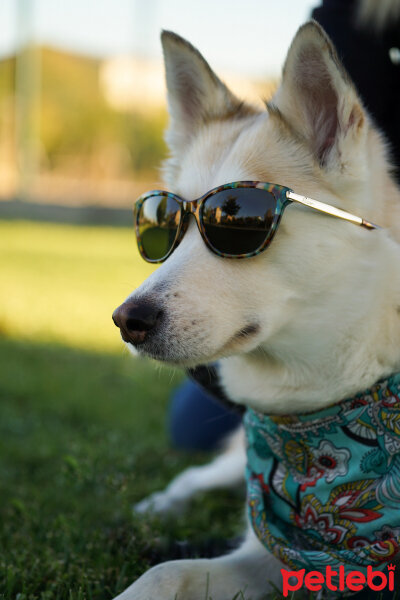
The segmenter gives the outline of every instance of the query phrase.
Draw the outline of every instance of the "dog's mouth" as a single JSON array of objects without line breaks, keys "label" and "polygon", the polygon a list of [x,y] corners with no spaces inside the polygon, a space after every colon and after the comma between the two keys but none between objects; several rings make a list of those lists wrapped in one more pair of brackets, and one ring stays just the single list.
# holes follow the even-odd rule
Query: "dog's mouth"
[{"label": "dog's mouth", "polygon": [[260,325],[257,323],[252,323],[242,328],[234,334],[230,340],[224,345],[228,346],[242,340],[247,339],[259,333],[260,329]]},{"label": "dog's mouth", "polygon": [[146,356],[155,360],[176,366],[189,367],[193,367],[205,363],[210,363],[227,356],[246,351],[246,347],[249,343],[253,343],[255,338],[262,328],[256,321],[242,327],[221,346],[215,351],[207,352],[207,348],[206,337],[198,332],[188,336],[184,339],[179,336],[157,333],[147,336],[143,342],[137,345],[133,344],[132,341],[121,333],[121,336],[133,354]]}]

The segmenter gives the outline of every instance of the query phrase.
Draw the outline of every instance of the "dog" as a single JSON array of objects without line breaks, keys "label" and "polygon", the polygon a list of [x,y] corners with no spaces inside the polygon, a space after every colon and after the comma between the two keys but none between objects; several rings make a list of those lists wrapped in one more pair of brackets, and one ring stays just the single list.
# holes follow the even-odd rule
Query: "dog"
[{"label": "dog", "polygon": [[[281,183],[297,193],[360,216],[381,227],[369,230],[294,203],[285,211],[273,241],[266,251],[245,260],[223,259],[208,250],[195,224],[191,222],[173,253],[113,314],[128,349],[162,362],[185,368],[218,361],[220,382],[229,399],[248,408],[245,419],[248,453],[253,462],[248,468],[249,526],[241,547],[220,558],[170,561],[151,568],[117,598],[121,600],[195,600],[261,599],[277,585],[281,589],[284,570],[298,565],[297,549],[283,547],[274,526],[261,520],[268,517],[268,505],[259,507],[274,487],[276,494],[271,511],[291,504],[293,476],[310,507],[296,525],[300,543],[307,520],[322,512],[327,523],[348,498],[343,496],[344,483],[332,503],[315,508],[319,481],[337,490],[350,462],[350,439],[371,439],[367,451],[376,450],[378,435],[393,443],[390,457],[397,457],[399,447],[388,431],[398,428],[398,407],[388,382],[400,369],[400,192],[391,177],[386,143],[366,112],[328,37],[314,21],[300,27],[288,52],[279,89],[264,111],[242,102],[223,84],[194,46],[171,32],[162,33],[170,117],[167,139],[171,155],[164,167],[167,188],[190,202],[225,182],[250,181]],[[228,452],[216,459],[213,464],[186,472],[165,491],[138,505],[138,510],[167,510],[209,484],[209,475],[224,486],[240,480],[245,461],[242,429],[237,432]],[[381,497],[387,492],[388,480],[365,484],[363,478],[350,502],[359,519],[376,516],[378,499],[372,507],[373,490],[380,486]],[[317,411],[327,425],[311,450],[306,442],[311,428],[307,415]],[[382,431],[382,403],[378,426],[372,421],[378,418],[370,404],[377,397],[387,404],[386,431]],[[345,528],[329,522],[325,534],[345,535]],[[346,443],[328,436],[346,426]],[[357,409],[357,432],[353,420],[343,421]],[[335,470],[326,463],[335,448]],[[311,452],[310,468],[302,469],[306,454]],[[262,470],[267,463],[271,478],[264,477]],[[382,540],[381,552],[389,550]],[[400,527],[400,517],[392,528]]]}]

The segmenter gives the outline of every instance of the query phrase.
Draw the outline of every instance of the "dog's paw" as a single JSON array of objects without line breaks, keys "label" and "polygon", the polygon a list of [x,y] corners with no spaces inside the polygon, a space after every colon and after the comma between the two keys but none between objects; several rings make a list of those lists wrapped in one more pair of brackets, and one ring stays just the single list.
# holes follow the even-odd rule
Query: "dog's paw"
[{"label": "dog's paw", "polygon": [[177,513],[184,507],[186,503],[184,500],[180,500],[173,498],[166,492],[160,491],[162,492],[156,492],[145,498],[133,506],[133,511],[138,514],[151,513],[160,515],[165,514]]},{"label": "dog's paw", "polygon": [[[113,600],[204,600],[207,594],[207,582],[208,580],[207,569],[208,560],[172,561],[157,565],[146,572],[128,588]],[[204,569],[200,569],[200,574],[197,568],[200,562],[205,564]]]}]

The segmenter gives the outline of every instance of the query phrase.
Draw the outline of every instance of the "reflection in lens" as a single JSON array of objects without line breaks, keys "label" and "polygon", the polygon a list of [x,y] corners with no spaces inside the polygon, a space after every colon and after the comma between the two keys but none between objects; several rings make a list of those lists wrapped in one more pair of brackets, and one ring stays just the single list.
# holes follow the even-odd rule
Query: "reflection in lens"
[{"label": "reflection in lens", "polygon": [[143,251],[146,257],[152,260],[160,260],[166,256],[170,250],[172,246],[176,236],[180,218],[180,207],[177,201],[167,196],[150,196],[144,201],[139,211],[137,222],[138,230]]},{"label": "reflection in lens", "polygon": [[225,254],[237,255],[255,252],[264,242],[270,231],[273,223],[276,207],[276,200],[270,192],[256,188],[237,188],[220,191],[206,200],[203,206],[202,219],[208,240],[215,249]]}]

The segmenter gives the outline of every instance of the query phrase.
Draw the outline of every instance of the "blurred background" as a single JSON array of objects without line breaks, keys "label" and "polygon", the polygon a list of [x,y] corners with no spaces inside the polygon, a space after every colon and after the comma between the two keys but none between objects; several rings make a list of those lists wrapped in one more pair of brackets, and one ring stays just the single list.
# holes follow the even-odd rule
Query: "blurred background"
[{"label": "blurred background", "polygon": [[[163,486],[186,465],[206,459],[203,454],[188,457],[171,448],[165,425],[168,397],[182,375],[127,356],[111,317],[112,311],[154,268],[139,259],[131,225],[131,209],[135,198],[144,191],[161,185],[158,168],[167,151],[162,135],[167,120],[163,71],[159,33],[162,28],[174,30],[197,46],[216,71],[240,95],[256,101],[273,93],[287,49],[296,28],[307,19],[314,2],[306,0],[193,0],[0,0],[0,596],[5,598],[81,600],[85,598],[108,598],[128,585],[144,568],[165,558],[221,551],[221,540],[240,533],[243,513],[241,499],[223,492],[198,505],[195,512],[165,525],[149,517],[135,518],[130,505]],[[195,549],[188,551],[188,536]]]},{"label": "blurred background", "polygon": [[181,0],[80,0],[0,0],[0,194],[2,198],[16,197],[21,199],[72,204],[99,204],[129,206],[140,191],[159,179],[157,168],[166,151],[161,134],[166,122],[164,81],[159,34],[162,28],[174,30],[198,46],[215,69],[241,95],[255,99],[269,95],[277,80],[290,41],[297,27],[307,18],[314,3],[309,0],[288,0],[278,3],[266,0],[194,1],[189,4]]}]

